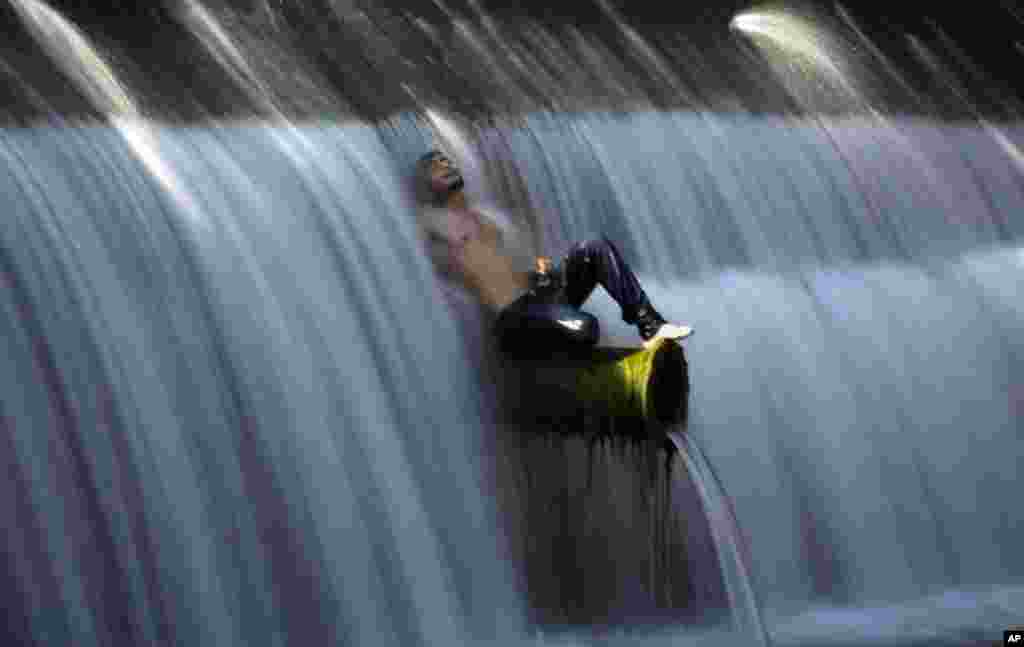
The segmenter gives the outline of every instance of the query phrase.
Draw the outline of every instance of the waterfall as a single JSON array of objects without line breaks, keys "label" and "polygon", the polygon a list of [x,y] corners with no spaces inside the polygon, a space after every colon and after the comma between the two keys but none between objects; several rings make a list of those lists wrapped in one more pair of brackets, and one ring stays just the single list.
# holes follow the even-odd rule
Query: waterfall
[{"label": "waterfall", "polygon": [[[913,613],[928,617],[941,608],[967,626],[979,626],[977,616],[957,614],[965,600],[997,624],[1010,621],[1005,608],[982,600],[1016,596],[1023,566],[1014,535],[1022,514],[1014,503],[1021,409],[1020,272],[1020,218],[1024,187],[1010,142],[1022,141],[1020,126],[1003,126],[997,138],[984,127],[927,123],[911,119],[775,119],[699,114],[634,113],[629,115],[539,115],[506,128],[481,131],[483,157],[509,160],[526,193],[518,199],[540,214],[556,250],[567,241],[608,233],[621,242],[654,302],[668,318],[694,325],[696,333],[686,344],[693,388],[687,440],[702,458],[690,467],[715,466],[723,494],[712,495],[731,505],[750,552],[751,579],[770,618],[785,618],[811,607],[890,608],[916,603]],[[586,308],[599,315],[611,340],[631,335],[608,296],[599,293]],[[902,635],[898,622],[887,621],[879,636]],[[834,621],[825,614],[804,620],[804,627]],[[800,640],[797,628],[786,639]]]},{"label": "waterfall", "polygon": [[205,218],[199,228],[110,128],[46,128],[2,134],[3,190],[11,203],[2,230],[5,367],[3,412],[8,470],[16,489],[4,489],[10,564],[29,631],[43,643],[146,644],[167,640],[204,644],[284,644],[285,638],[375,644],[459,639],[453,619],[466,611],[491,631],[516,622],[516,603],[507,580],[478,468],[487,410],[415,238],[412,219],[383,148],[372,129],[322,129],[306,134],[317,142],[304,167],[296,166],[267,129],[238,127],[221,130],[161,130],[161,147]]},{"label": "waterfall", "polygon": [[[171,12],[260,115],[258,121],[161,123],[90,35],[40,0],[15,0],[12,7],[38,46],[101,120],[75,124],[56,115],[25,128],[0,128],[0,350],[0,432],[6,487],[0,488],[5,645],[303,645],[615,644],[628,638],[643,644],[864,644],[984,641],[992,628],[1020,622],[1024,561],[1016,534],[1024,515],[1016,500],[1023,411],[1021,124],[983,119],[956,123],[893,114],[758,116],[740,111],[658,110],[638,100],[626,112],[525,110],[480,121],[457,118],[432,104],[373,124],[289,116],[305,87],[313,115],[340,104],[309,69],[282,75],[299,45],[266,48],[281,59],[260,59],[258,28],[224,23],[219,14],[192,0]],[[466,167],[472,195],[530,233],[544,254],[558,257],[575,240],[606,235],[618,244],[662,314],[697,330],[685,344],[692,386],[689,424],[670,433],[674,448],[560,436],[557,428],[520,429],[502,418],[484,319],[473,300],[439,281],[422,250],[405,177],[417,156],[440,143]],[[526,94],[549,92],[575,68],[565,59],[535,79],[527,73],[552,35],[538,30],[492,53],[498,25],[458,20],[448,37],[485,60],[506,105],[531,106]],[[641,68],[690,101],[687,83],[604,2]],[[826,64],[837,96],[870,104],[847,65],[802,31],[797,53]],[[612,301],[600,289],[584,307],[600,317],[606,345],[636,343]],[[635,92],[627,65],[600,76],[576,75],[580,96]],[[600,68],[615,57],[580,31],[568,48]],[[770,40],[807,24],[769,19],[738,24]],[[332,5],[348,21],[367,16]],[[386,42],[366,36],[386,59]],[[462,57],[467,79],[481,75]]]}]

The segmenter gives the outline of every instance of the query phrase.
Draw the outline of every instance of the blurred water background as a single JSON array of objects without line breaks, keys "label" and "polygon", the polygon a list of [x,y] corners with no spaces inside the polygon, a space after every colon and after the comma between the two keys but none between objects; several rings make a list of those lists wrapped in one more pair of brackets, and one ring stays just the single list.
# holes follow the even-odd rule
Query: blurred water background
[{"label": "blurred water background", "polygon": [[[845,8],[772,7],[709,18],[704,40],[634,26],[613,3],[597,4],[592,24],[509,17],[473,3],[434,17],[345,3],[207,5],[178,1],[116,19],[38,0],[14,0],[2,10],[12,37],[0,60],[6,102],[0,140],[1,439],[4,445],[2,586],[5,645],[742,644],[971,644],[992,639],[1024,616],[1019,460],[1024,396],[1022,321],[1024,138],[1016,96],[989,76],[942,29],[883,45]],[[464,165],[472,195],[530,233],[539,252],[556,256],[580,238],[607,235],[618,243],[663,313],[699,331],[686,345],[693,389],[689,427],[675,430],[678,453],[653,457],[610,443],[557,442],[529,451],[508,439],[487,374],[487,345],[475,305],[439,283],[419,245],[405,178],[415,158],[432,146],[444,146]],[[602,318],[607,343],[629,343],[633,335],[600,292],[587,306]],[[588,471],[586,491],[570,492],[574,477],[553,475]],[[530,547],[530,537],[561,537],[561,548]],[[540,500],[534,477],[562,488]],[[147,40],[153,54],[132,55]]]}]

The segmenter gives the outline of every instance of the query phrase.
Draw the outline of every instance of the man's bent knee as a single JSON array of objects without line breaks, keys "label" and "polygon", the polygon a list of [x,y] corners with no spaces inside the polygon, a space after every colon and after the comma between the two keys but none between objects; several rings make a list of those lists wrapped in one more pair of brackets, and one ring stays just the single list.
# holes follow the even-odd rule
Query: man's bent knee
[{"label": "man's bent knee", "polygon": [[614,248],[607,239],[602,238],[600,239],[588,239],[580,241],[574,244],[570,250],[569,255],[572,256],[576,255],[588,258],[594,258],[608,253]]}]

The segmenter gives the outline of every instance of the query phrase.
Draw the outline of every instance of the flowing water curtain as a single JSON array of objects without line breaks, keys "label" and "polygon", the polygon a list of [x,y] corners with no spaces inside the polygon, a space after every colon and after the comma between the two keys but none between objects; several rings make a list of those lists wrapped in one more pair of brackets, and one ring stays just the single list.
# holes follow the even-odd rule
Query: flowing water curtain
[{"label": "flowing water curtain", "polygon": [[[4,229],[6,305],[12,340],[32,340],[10,365],[9,383],[31,374],[5,403],[8,440],[21,446],[19,467],[41,498],[23,527],[39,529],[20,544],[49,546],[48,555],[25,560],[50,573],[57,587],[28,611],[38,638],[64,628],[79,644],[104,643],[120,618],[128,617],[140,645],[161,635],[247,645],[294,635],[408,640],[459,635],[462,618],[469,615],[477,627],[514,623],[516,604],[497,557],[493,523],[480,493],[479,431],[483,414],[469,367],[434,288],[388,159],[371,129],[310,129],[290,152],[282,149],[282,135],[257,126],[218,130],[160,130],[163,157],[207,220],[199,229],[115,134],[109,129],[28,131],[5,139],[5,163],[16,210]],[[45,492],[60,492],[77,512],[55,510]],[[36,463],[46,437],[60,461]],[[92,562],[74,546],[83,544],[103,559]],[[112,487],[74,488],[70,482],[110,483]],[[61,622],[42,621],[57,608],[66,610]],[[106,563],[103,577],[79,569]],[[202,599],[203,616],[189,601]],[[232,621],[258,617],[266,623]]]},{"label": "flowing water curtain", "polygon": [[[897,119],[774,120],[738,116],[639,113],[625,116],[537,116],[502,133],[533,203],[545,211],[547,229],[573,238],[619,219],[621,229],[647,242],[631,244],[646,270],[641,278],[665,313],[694,325],[698,333],[687,345],[694,385],[691,432],[702,440],[751,539],[753,582],[771,608],[792,610],[812,600],[840,605],[886,596],[911,598],[948,587],[1000,587],[1014,580],[997,571],[1020,572],[1002,518],[1020,516],[999,488],[1007,484],[1009,463],[991,454],[999,446],[1014,456],[1020,441],[1012,433],[1020,374],[1019,343],[1004,333],[1020,320],[1007,286],[1018,283],[1021,269],[1013,214],[1023,200],[1013,154],[983,127]],[[615,330],[619,312],[597,295],[589,307]],[[612,210],[594,209],[581,196],[611,195]],[[907,539],[895,546],[884,529],[897,527]],[[994,538],[996,549],[978,549],[983,538]],[[745,253],[731,256],[724,251],[738,243]],[[994,460],[993,477],[976,480]],[[1005,127],[1008,137],[1018,136],[1020,127]],[[957,425],[976,428],[966,436]]]}]

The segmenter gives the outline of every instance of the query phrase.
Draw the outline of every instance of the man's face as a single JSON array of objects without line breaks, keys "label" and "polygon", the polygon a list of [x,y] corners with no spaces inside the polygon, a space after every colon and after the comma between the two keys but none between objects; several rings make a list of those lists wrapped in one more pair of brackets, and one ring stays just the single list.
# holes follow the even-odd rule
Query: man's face
[{"label": "man's face", "polygon": [[431,187],[435,194],[446,197],[453,192],[463,189],[464,184],[464,180],[457,166],[449,159],[441,154],[431,160],[429,167],[430,181]]}]

